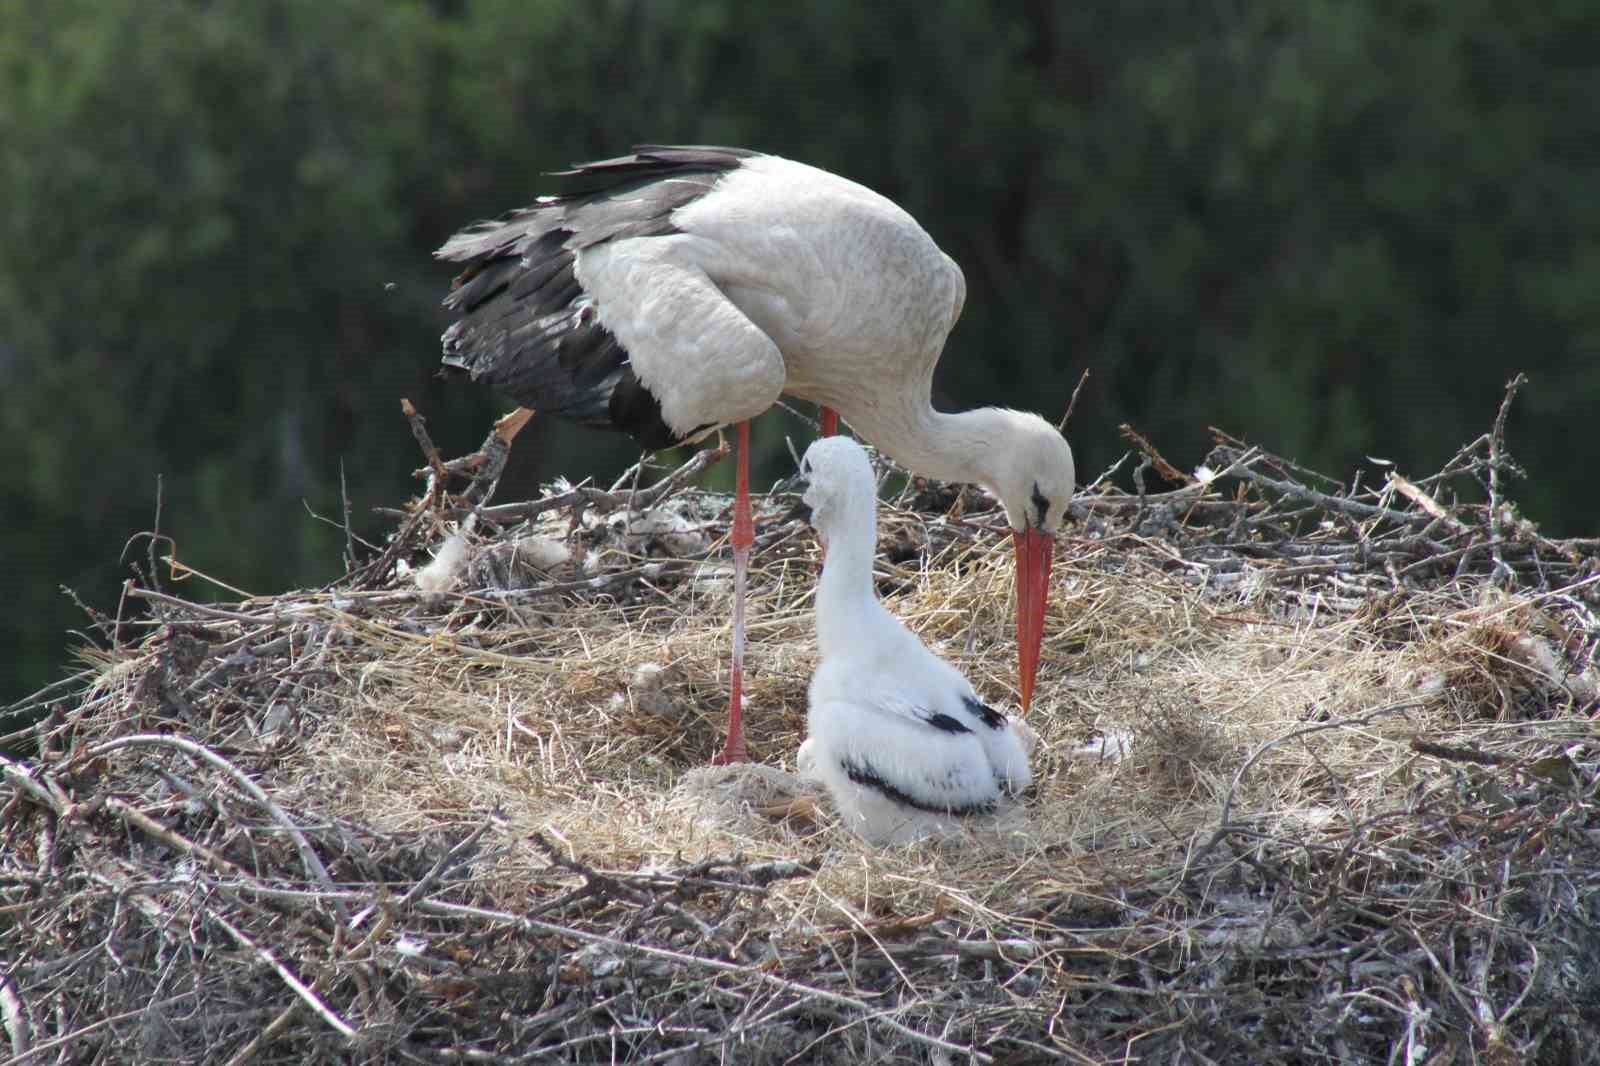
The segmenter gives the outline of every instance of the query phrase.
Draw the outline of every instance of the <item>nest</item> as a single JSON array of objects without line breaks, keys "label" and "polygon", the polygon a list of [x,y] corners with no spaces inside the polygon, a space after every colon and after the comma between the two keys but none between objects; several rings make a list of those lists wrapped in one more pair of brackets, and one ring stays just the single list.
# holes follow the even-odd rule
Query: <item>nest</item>
[{"label": "nest", "polygon": [[[558,486],[538,502],[488,505],[500,443],[463,497],[442,491],[460,470],[430,455],[430,491],[405,511],[391,540],[332,588],[200,604],[145,576],[74,675],[13,709],[46,713],[0,756],[0,1015],[14,1063],[73,1062],[917,1062],[1600,1062],[1600,1016],[1599,543],[1545,539],[1504,497],[1503,420],[1433,477],[1342,486],[1226,436],[1196,476],[1181,475],[1136,435],[1136,495],[1099,481],[1077,497],[1057,558],[1031,725],[1041,739],[1023,819],[953,840],[877,850],[850,835],[792,773],[814,653],[809,599],[820,557],[784,486],[759,500],[747,670],[750,767],[707,768],[725,716],[728,627],[727,500],[687,487],[716,449],[648,488]],[[1001,516],[982,494],[900,477],[880,520],[879,587],[887,603],[998,706],[1015,706],[1011,565]],[[1143,493],[1151,470],[1179,487]]]}]

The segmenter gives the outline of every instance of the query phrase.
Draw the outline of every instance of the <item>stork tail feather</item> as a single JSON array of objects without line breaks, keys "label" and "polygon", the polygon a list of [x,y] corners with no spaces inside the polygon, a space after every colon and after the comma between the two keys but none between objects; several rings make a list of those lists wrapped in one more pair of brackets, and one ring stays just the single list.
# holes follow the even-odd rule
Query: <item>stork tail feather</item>
[{"label": "stork tail feather", "polygon": [[443,304],[460,317],[443,334],[443,364],[503,390],[520,404],[584,424],[628,431],[646,448],[664,447],[680,440],[663,419],[659,400],[639,381],[626,348],[600,320],[594,300],[579,280],[576,264],[585,250],[612,241],[674,234],[673,213],[709,191],[719,177],[755,153],[734,149],[644,146],[633,155],[584,164],[560,173],[579,189],[458,232],[435,253],[438,258],[464,264]]}]

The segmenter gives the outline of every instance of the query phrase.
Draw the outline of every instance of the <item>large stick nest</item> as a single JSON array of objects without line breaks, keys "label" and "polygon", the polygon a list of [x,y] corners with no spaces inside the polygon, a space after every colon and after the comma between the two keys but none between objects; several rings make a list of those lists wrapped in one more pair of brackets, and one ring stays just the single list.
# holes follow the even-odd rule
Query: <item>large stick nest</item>
[{"label": "large stick nest", "polygon": [[[791,774],[814,654],[810,597],[820,556],[784,485],[759,501],[747,677],[753,767],[707,768],[725,714],[729,596],[726,499],[686,487],[716,450],[651,488],[559,486],[540,502],[488,506],[492,470],[459,498],[443,492],[455,471],[431,457],[430,491],[406,511],[390,543],[332,588],[198,604],[147,572],[75,675],[11,710],[49,712],[0,756],[0,1005],[11,1063],[90,1062],[1075,1062],[1600,1063],[1599,542],[1546,540],[1507,500],[1502,420],[1432,477],[1342,485],[1224,436],[1196,478],[1178,473],[1135,435],[1138,496],[1097,483],[1079,495],[1058,551],[1032,726],[1042,739],[1023,819],[952,841],[878,850],[855,839]],[[903,478],[887,465],[877,581],[887,604],[999,705],[1015,707],[1012,571],[1001,515],[982,494]],[[1152,470],[1180,487],[1144,495]]]}]

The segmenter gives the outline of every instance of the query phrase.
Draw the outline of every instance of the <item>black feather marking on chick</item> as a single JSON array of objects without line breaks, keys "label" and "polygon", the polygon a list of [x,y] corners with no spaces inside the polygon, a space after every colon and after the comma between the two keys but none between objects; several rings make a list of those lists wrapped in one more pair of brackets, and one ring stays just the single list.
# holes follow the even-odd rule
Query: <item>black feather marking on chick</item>
[{"label": "black feather marking on chick", "polygon": [[991,729],[1001,729],[1006,727],[1008,723],[1005,716],[972,697],[963,697],[963,701],[966,706],[981,722],[985,726]]},{"label": "black feather marking on chick", "polygon": [[994,800],[960,805],[944,804],[914,796],[889,782],[868,762],[847,756],[840,759],[840,766],[852,782],[873,790],[893,802],[905,807],[929,813],[956,816],[968,816],[992,814],[998,809]]}]

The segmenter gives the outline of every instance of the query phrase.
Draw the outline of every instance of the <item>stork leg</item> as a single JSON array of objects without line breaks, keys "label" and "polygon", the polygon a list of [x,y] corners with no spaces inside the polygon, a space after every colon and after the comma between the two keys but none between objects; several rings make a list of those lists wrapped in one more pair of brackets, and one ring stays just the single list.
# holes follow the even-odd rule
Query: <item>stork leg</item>
[{"label": "stork leg", "polygon": [[[819,432],[822,437],[837,435],[839,415],[836,410],[826,405],[819,404]],[[826,556],[826,543],[819,531],[817,538],[824,557]],[[820,572],[820,562],[817,570]]]},{"label": "stork leg", "polygon": [[712,761],[718,765],[747,761],[748,757],[742,730],[742,672],[745,643],[745,597],[749,556],[754,537],[749,490],[749,423],[741,420],[737,426],[736,492],[730,541],[734,556],[734,591],[729,720],[725,747]]}]

